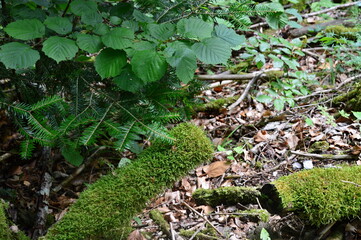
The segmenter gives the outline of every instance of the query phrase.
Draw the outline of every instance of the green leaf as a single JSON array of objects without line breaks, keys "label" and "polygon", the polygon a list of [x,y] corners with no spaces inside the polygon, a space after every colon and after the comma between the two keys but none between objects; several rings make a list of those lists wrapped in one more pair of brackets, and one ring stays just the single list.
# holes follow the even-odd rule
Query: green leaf
[{"label": "green leaf", "polygon": [[58,17],[48,17],[44,22],[45,25],[50,29],[56,32],[56,33],[64,35],[70,33],[72,30],[72,24],[69,20],[68,18]]},{"label": "green leaf", "polygon": [[231,47],[235,47],[240,45],[244,43],[246,39],[245,38],[242,34],[242,36],[237,34],[233,29],[228,28],[224,25],[217,25],[215,28],[214,35],[219,38],[222,39],[228,43]]},{"label": "green leaf", "polygon": [[187,19],[183,19],[178,22],[177,25],[178,32],[184,36],[190,38],[197,38],[201,39],[210,38],[213,30],[213,24],[208,23],[203,21],[203,20],[196,18],[191,18]]},{"label": "green leaf", "polygon": [[259,48],[261,52],[266,52],[264,51],[270,50],[271,47],[269,43],[265,42],[261,42],[259,46]]},{"label": "green leaf", "polygon": [[261,68],[265,63],[266,62],[265,57],[263,54],[260,53],[255,56],[254,61],[255,61],[258,68]]},{"label": "green leaf", "polygon": [[6,68],[17,69],[23,69],[34,66],[36,62],[40,59],[40,55],[38,51],[31,49],[31,47],[25,44],[20,43],[16,42],[11,42],[13,43],[8,43],[1,46],[0,47],[0,61],[4,64]]},{"label": "green leaf", "polygon": [[134,93],[135,93],[141,89],[145,84],[144,83],[140,78],[135,75],[130,66],[127,66],[118,76],[113,79],[114,82],[120,89]]},{"label": "green leaf", "polygon": [[33,140],[27,139],[20,143],[20,152],[21,158],[26,159],[30,158],[32,155],[32,153],[35,148],[35,144]]},{"label": "green leaf", "polygon": [[290,27],[295,28],[302,28],[303,26],[298,23],[294,21],[289,21],[288,24]]},{"label": "green leaf", "polygon": [[290,59],[286,57],[282,56],[281,55],[281,59],[289,66],[289,68],[296,70],[297,70],[297,67],[299,67],[299,63],[294,59]]},{"label": "green leaf", "polygon": [[147,27],[150,33],[154,38],[164,41],[168,39],[174,35],[175,33],[175,25],[170,23],[163,23],[161,24],[149,24]]},{"label": "green leaf", "polygon": [[82,22],[88,25],[95,26],[98,24],[102,23],[103,19],[101,15],[97,12],[90,12],[82,14],[81,19]]},{"label": "green leaf", "polygon": [[110,31],[108,26],[106,24],[102,23],[95,25],[93,31],[96,34],[100,35],[104,35],[108,33]]},{"label": "green leaf", "polygon": [[35,19],[27,19],[23,20],[19,20],[11,23],[6,26],[4,30],[9,35],[17,39],[24,40],[29,40],[42,37],[45,33],[45,27],[39,20]]},{"label": "green leaf", "polygon": [[134,10],[133,14],[133,18],[134,17],[136,21],[144,23],[150,23],[155,21],[150,17],[146,15],[138,10]]},{"label": "green leaf", "polygon": [[71,145],[65,145],[61,150],[61,152],[64,158],[70,163],[75,166],[80,166],[83,162],[84,158],[83,157],[77,149],[76,149]]},{"label": "green leaf", "polygon": [[296,9],[292,8],[288,9],[286,9],[285,12],[294,16],[298,19],[296,20],[300,22],[301,20],[302,22],[302,15],[299,13],[298,12]]},{"label": "green leaf", "polygon": [[124,51],[111,49],[112,48],[108,48],[103,50],[102,50],[100,54],[96,57],[95,64],[95,68],[98,73],[102,78],[113,77],[117,76],[118,75],[122,72],[124,66],[126,65],[127,61],[126,55]]},{"label": "green leaf", "polygon": [[306,117],[305,122],[308,126],[314,126],[314,124],[311,118],[307,118]]},{"label": "green leaf", "polygon": [[110,13],[111,16],[116,16],[123,19],[127,19],[131,17],[133,13],[134,9],[134,8],[133,4],[124,2],[119,2],[121,3],[118,3],[114,6],[111,8]]},{"label": "green leaf", "polygon": [[259,102],[264,103],[268,103],[272,102],[273,98],[267,95],[260,95],[256,97],[256,100]]},{"label": "green leaf", "polygon": [[71,2],[70,7],[71,8],[71,12],[78,16],[82,16],[83,14],[92,13],[97,11],[97,3],[93,1],[89,0],[90,1],[82,0],[75,0]]},{"label": "green leaf", "polygon": [[287,14],[283,13],[276,13],[278,14],[274,14],[268,15],[266,17],[266,21],[269,25],[270,27],[274,29],[278,29],[282,28],[287,25],[289,21],[288,18]]},{"label": "green leaf", "polygon": [[283,110],[285,102],[283,99],[275,99],[274,102],[274,106],[277,111],[279,111]]},{"label": "green leaf", "polygon": [[141,79],[145,82],[152,82],[157,81],[161,79],[165,73],[167,69],[167,64],[163,56],[161,55],[157,52],[153,50],[145,50],[141,51],[138,51],[134,54],[132,59],[131,62],[133,72]]},{"label": "green leaf", "polygon": [[214,38],[209,38],[205,39],[198,43],[196,43],[192,46],[192,50],[196,53],[197,58],[198,58],[203,62],[207,64],[213,64],[226,63],[227,61],[231,56],[231,49],[228,44],[224,42],[225,41],[221,39],[216,37],[212,37]]},{"label": "green leaf", "polygon": [[281,68],[284,64],[284,63],[281,59],[276,56],[272,54],[267,55],[273,60],[273,67],[276,68]]},{"label": "green leaf", "polygon": [[184,49],[176,51],[175,55],[174,57],[179,60],[176,63],[176,74],[179,79],[185,84],[192,80],[194,76],[195,71],[197,68],[197,61],[195,53],[191,50],[187,48]]},{"label": "green leaf", "polygon": [[261,240],[271,240],[270,236],[269,235],[269,234],[265,228],[262,228],[261,232],[260,237]]},{"label": "green leaf", "polygon": [[103,46],[103,44],[100,37],[95,35],[82,34],[78,34],[80,35],[77,35],[77,41],[76,41],[80,49],[84,50],[90,53],[95,53],[99,51],[100,51]]},{"label": "green leaf", "polygon": [[73,59],[78,51],[78,48],[75,42],[75,41],[66,38],[55,36],[53,36],[44,41],[42,51],[49,57],[53,59],[58,63],[61,61]]},{"label": "green leaf", "polygon": [[361,112],[358,112],[352,111],[353,115],[359,120],[361,120]]},{"label": "green leaf", "polygon": [[103,36],[102,35],[102,40],[105,45],[114,49],[120,49],[120,50],[131,46],[132,45],[132,41],[134,38],[134,33],[131,29],[123,28],[119,27],[114,29],[108,33]]}]

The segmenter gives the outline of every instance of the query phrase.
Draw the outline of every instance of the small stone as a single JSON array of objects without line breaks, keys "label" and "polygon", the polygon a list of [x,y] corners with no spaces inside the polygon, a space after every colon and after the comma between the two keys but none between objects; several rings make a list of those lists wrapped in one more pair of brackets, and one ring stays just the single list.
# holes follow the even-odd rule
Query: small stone
[{"label": "small stone", "polygon": [[304,169],[312,169],[313,167],[313,165],[312,160],[305,160],[304,162],[303,160],[303,165]]},{"label": "small stone", "polygon": [[296,162],[292,164],[292,166],[294,170],[297,169],[301,169],[302,168],[302,164],[298,162]]}]

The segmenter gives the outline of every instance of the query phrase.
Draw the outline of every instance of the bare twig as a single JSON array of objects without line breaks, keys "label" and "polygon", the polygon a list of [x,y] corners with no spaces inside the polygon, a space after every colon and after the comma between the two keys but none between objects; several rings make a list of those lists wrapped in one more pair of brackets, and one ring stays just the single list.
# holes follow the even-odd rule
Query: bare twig
[{"label": "bare twig", "polygon": [[0,156],[0,162],[5,160],[11,157],[13,155],[10,153],[6,153]]},{"label": "bare twig", "polygon": [[315,154],[304,152],[296,151],[292,151],[291,149],[290,153],[301,156],[313,158],[322,159],[342,160],[351,160],[358,159],[358,156],[356,155],[341,155],[323,154]]},{"label": "bare twig", "polygon": [[[333,7],[319,11],[306,14],[300,15],[304,18],[310,17],[312,16],[316,16],[325,13],[335,10],[339,9],[340,8],[344,8],[356,5],[361,3],[361,1],[356,1],[358,2],[354,2],[343,4]],[[254,24],[249,27],[250,28],[252,29],[267,25],[269,23],[265,22],[261,22],[261,23]],[[292,16],[288,18],[290,19],[288,20],[293,20],[298,18],[296,16]]]},{"label": "bare twig", "polygon": [[336,87],[337,91],[339,89],[344,85],[357,79],[361,78],[361,74],[359,75],[357,75],[346,79]]},{"label": "bare twig", "polygon": [[261,75],[263,75],[263,71],[261,71],[256,75],[254,76],[252,80],[248,83],[244,91],[237,101],[233,103],[233,104],[228,107],[228,110],[232,110],[233,108],[237,106],[245,99],[254,83],[258,80]]},{"label": "bare twig", "polygon": [[227,74],[209,75],[198,75],[197,78],[201,80],[219,80],[217,81],[226,80],[249,80],[260,74],[262,72],[261,76],[259,77],[267,77],[267,72],[280,71],[280,69],[272,68],[274,69],[269,69],[262,71],[257,71],[252,73],[246,74]]},{"label": "bare twig", "polygon": [[194,233],[189,240],[193,240],[202,229],[201,227],[196,231]]},{"label": "bare twig", "polygon": [[361,185],[353,182],[342,180],[341,181],[341,182],[348,183],[352,184],[358,187],[361,187]]},{"label": "bare twig", "polygon": [[68,10],[72,1],[73,0],[69,0],[62,14],[62,17],[64,17]]},{"label": "bare twig", "polygon": [[76,171],[72,174],[66,179],[53,189],[53,192],[57,192],[62,189],[62,188],[68,184],[77,176],[84,170],[86,166],[88,166],[91,162],[91,161],[99,151],[103,150],[107,147],[103,146],[101,147],[100,147],[91,155],[83,162],[86,162],[82,164],[75,170]]},{"label": "bare twig", "polygon": [[216,82],[208,85],[209,88],[213,88],[217,87],[222,86],[233,83],[235,81],[229,80],[223,80],[225,81]]},{"label": "bare twig", "polygon": [[176,240],[173,227],[172,222],[169,223],[170,227],[171,237],[172,240]]},{"label": "bare twig", "polygon": [[187,202],[182,201],[183,204],[189,209],[197,215],[206,221],[211,227],[215,229],[218,234],[223,237],[224,237],[222,233],[210,222],[207,218],[196,210],[186,203]]}]

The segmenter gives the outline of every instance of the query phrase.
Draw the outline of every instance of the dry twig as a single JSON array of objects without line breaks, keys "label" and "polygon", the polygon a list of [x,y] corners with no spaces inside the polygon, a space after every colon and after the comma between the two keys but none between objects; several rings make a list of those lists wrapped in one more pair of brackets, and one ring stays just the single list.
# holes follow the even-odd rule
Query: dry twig
[{"label": "dry twig", "polygon": [[358,156],[356,155],[341,155],[323,154],[316,154],[304,152],[296,151],[292,151],[291,149],[290,153],[301,156],[313,158],[320,159],[324,159],[341,160],[351,160],[358,159]]}]

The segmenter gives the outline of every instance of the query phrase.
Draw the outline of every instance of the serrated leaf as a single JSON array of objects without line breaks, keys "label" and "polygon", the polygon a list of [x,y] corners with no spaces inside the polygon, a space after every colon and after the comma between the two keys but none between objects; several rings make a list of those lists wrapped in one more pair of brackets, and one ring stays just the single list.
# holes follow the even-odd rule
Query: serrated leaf
[{"label": "serrated leaf", "polygon": [[274,29],[278,29],[282,28],[288,24],[288,18],[287,14],[283,13],[276,13],[278,14],[274,14],[268,15],[266,17],[266,21],[270,27]]},{"label": "serrated leaf", "polygon": [[102,23],[103,19],[101,15],[97,12],[90,12],[82,14],[81,19],[82,22],[88,25],[94,26],[98,24]]},{"label": "serrated leaf", "polygon": [[299,67],[299,63],[294,59],[290,59],[286,57],[282,56],[281,55],[281,59],[287,64],[289,68],[296,70],[297,70],[297,67]]},{"label": "serrated leaf", "polygon": [[102,42],[100,37],[95,35],[82,34],[78,34],[80,35],[77,35],[77,41],[76,41],[80,49],[84,50],[90,53],[95,53],[101,50],[102,47],[104,46]]},{"label": "serrated leaf", "polygon": [[95,25],[93,31],[96,34],[100,35],[104,35],[108,33],[110,31],[108,26],[106,24],[102,23]]},{"label": "serrated leaf", "polygon": [[97,11],[97,3],[93,1],[89,0],[90,1],[84,0],[75,0],[70,3],[71,12],[78,16],[82,16],[83,14],[95,12]]},{"label": "serrated leaf", "polygon": [[133,56],[131,62],[132,69],[135,74],[146,83],[151,82],[157,81],[161,79],[165,73],[167,69],[167,64],[163,56],[161,55],[157,52],[153,50],[144,50],[142,51],[137,51]]},{"label": "serrated leaf", "polygon": [[267,95],[260,95],[256,97],[256,99],[258,102],[265,103],[270,103],[273,99],[273,98]]},{"label": "serrated leaf", "polygon": [[45,26],[37,19],[26,19],[24,20],[19,20],[11,23],[6,26],[4,30],[9,35],[17,39],[24,40],[29,40],[42,37],[45,33]]},{"label": "serrated leaf", "polygon": [[127,60],[125,52],[121,50],[116,50],[109,48],[105,48],[107,49],[102,50],[100,54],[96,57],[95,64],[95,68],[98,73],[102,78],[113,77],[119,75],[122,71],[127,62]]},{"label": "serrated leaf", "polygon": [[80,166],[83,162],[84,158],[83,157],[78,150],[74,148],[74,147],[70,145],[65,145],[61,150],[61,152],[64,158],[70,163],[75,166]]},{"label": "serrated leaf", "polygon": [[134,38],[134,33],[131,29],[123,28],[119,27],[114,29],[103,36],[102,35],[102,40],[105,45],[114,49],[120,49],[120,50],[131,46],[132,45],[132,41]]},{"label": "serrated leaf", "polygon": [[177,25],[178,32],[182,35],[189,38],[197,38],[201,39],[210,38],[213,30],[213,24],[208,23],[203,21],[203,20],[196,18],[191,18],[187,19],[183,19],[178,22]]},{"label": "serrated leaf", "polygon": [[126,67],[118,76],[113,79],[114,82],[120,89],[134,93],[135,93],[145,85],[143,81],[138,77],[137,77],[131,69],[130,66],[128,67]]},{"label": "serrated leaf", "polygon": [[358,112],[352,111],[353,115],[359,120],[361,120],[361,112]]},{"label": "serrated leaf", "polygon": [[224,25],[217,25],[215,28],[214,35],[219,38],[220,38],[228,43],[231,47],[235,47],[240,45],[246,41],[245,37],[237,34],[234,30],[229,28]]},{"label": "serrated leaf", "polygon": [[72,30],[72,24],[69,20],[68,18],[60,17],[48,17],[44,22],[45,25],[50,29],[56,32],[56,33],[64,35],[70,33]]},{"label": "serrated leaf", "polygon": [[212,37],[214,38],[209,38],[205,39],[198,43],[195,43],[192,47],[192,49],[195,53],[198,59],[207,64],[213,64],[226,63],[227,61],[231,56],[231,49],[229,45],[221,39],[216,37]]},{"label": "serrated leaf", "polygon": [[175,31],[175,25],[170,23],[163,23],[161,24],[149,24],[147,27],[150,33],[154,38],[164,41],[168,39],[174,35]]},{"label": "serrated leaf", "polygon": [[274,103],[275,110],[279,111],[283,110],[285,102],[283,99],[276,99],[275,98]]},{"label": "serrated leaf", "polygon": [[281,59],[276,56],[272,54],[267,55],[273,60],[273,67],[276,68],[281,68],[284,64],[284,63]]},{"label": "serrated leaf", "polygon": [[75,41],[66,38],[55,36],[53,36],[44,41],[42,51],[49,57],[53,59],[58,63],[61,61],[69,60],[73,59],[78,51],[78,48],[75,42]]},{"label": "serrated leaf", "polygon": [[270,50],[271,47],[269,43],[265,42],[261,42],[259,46],[259,48],[261,52],[266,52],[264,51]]},{"label": "serrated leaf", "polygon": [[0,47],[0,61],[4,64],[6,68],[17,69],[23,69],[28,68],[34,66],[36,62],[40,59],[40,55],[38,51],[31,49],[31,47],[25,44],[20,43],[16,42],[11,42],[13,43],[8,43],[1,46]]},{"label": "serrated leaf", "polygon": [[184,49],[176,51],[175,55],[174,57],[178,60],[176,66],[176,74],[179,79],[185,84],[192,80],[194,76],[195,71],[197,68],[197,61],[195,53],[191,50],[187,48]]}]

